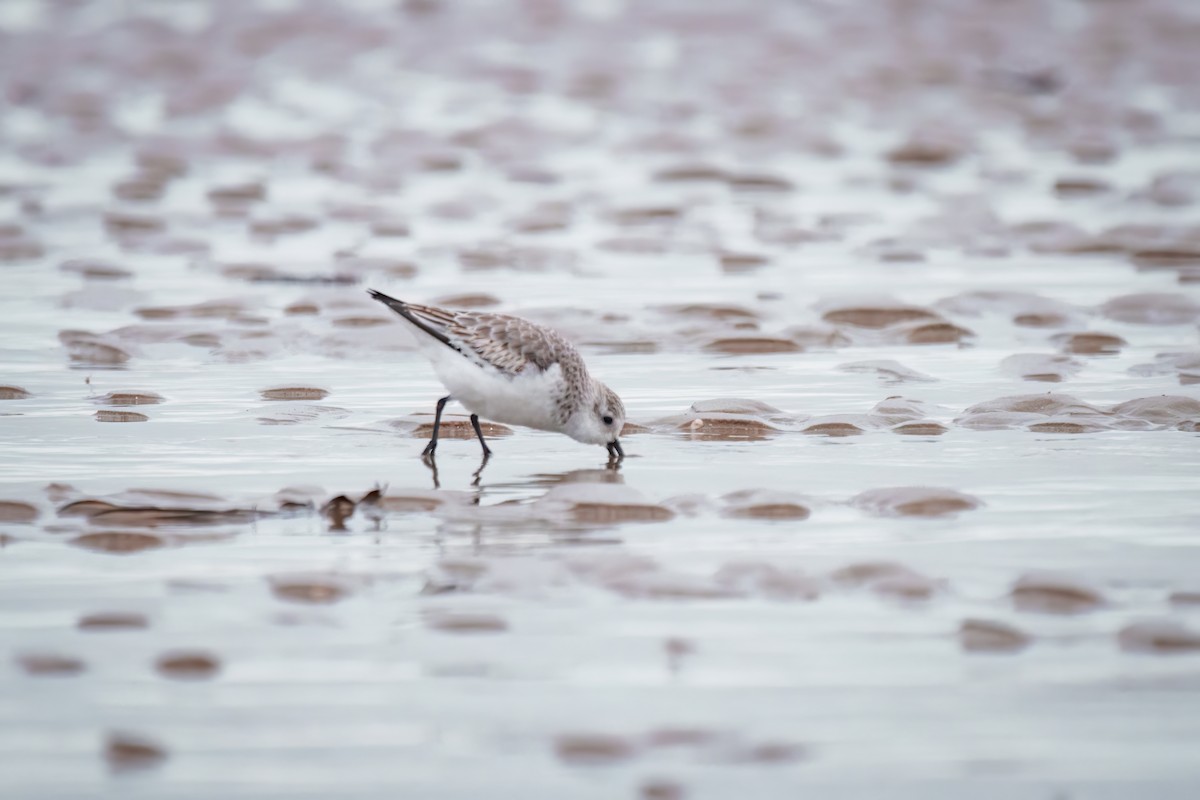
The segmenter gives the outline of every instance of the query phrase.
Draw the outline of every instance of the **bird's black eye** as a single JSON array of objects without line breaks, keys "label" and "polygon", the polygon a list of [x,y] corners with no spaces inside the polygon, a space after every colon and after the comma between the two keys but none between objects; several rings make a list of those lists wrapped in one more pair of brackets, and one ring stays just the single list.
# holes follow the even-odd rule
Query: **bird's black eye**
[{"label": "bird's black eye", "polygon": [[605,415],[601,418],[605,425],[611,425],[614,421],[612,416]]}]

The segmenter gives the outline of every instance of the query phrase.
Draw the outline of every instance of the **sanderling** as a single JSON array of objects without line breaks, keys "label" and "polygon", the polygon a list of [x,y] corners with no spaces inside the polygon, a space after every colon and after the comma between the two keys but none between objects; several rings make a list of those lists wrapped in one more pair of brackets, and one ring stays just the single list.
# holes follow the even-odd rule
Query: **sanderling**
[{"label": "sanderling", "polygon": [[370,296],[391,308],[412,327],[419,347],[450,394],[437,401],[432,437],[422,454],[431,457],[436,449],[442,412],[448,400],[455,399],[471,413],[470,419],[486,458],[491,453],[480,429],[479,418],[565,434],[580,442],[605,445],[611,458],[622,459],[624,454],[618,438],[624,423],[625,411],[619,396],[605,385],[591,376],[575,347],[555,331],[517,317],[500,314],[450,310],[404,302],[370,289]]}]

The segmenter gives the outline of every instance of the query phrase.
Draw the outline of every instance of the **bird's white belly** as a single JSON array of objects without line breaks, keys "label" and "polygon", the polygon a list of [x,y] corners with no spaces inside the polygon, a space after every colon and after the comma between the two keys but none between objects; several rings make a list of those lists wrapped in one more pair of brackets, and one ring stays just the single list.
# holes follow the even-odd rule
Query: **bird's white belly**
[{"label": "bird's white belly", "polygon": [[530,371],[510,378],[494,370],[480,367],[461,355],[447,348],[445,355],[439,354],[432,362],[436,373],[451,395],[469,411],[491,421],[540,429],[556,431],[562,428],[557,415],[557,398],[561,395],[563,382],[560,368],[555,364],[546,372]]}]

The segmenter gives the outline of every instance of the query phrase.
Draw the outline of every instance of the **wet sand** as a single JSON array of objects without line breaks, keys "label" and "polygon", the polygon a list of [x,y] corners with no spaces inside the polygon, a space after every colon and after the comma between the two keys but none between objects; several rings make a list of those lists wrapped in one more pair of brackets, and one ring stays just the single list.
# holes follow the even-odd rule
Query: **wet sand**
[{"label": "wet sand", "polygon": [[[341,3],[0,5],[0,552],[0,773],[12,797],[371,797],[704,798],[833,795],[849,797],[1193,797],[1200,788],[1200,575],[1200,178],[1196,153],[1200,16],[1184,0],[1114,3],[623,4]],[[479,447],[461,410],[450,405],[435,474],[419,458],[441,388],[399,324],[365,294],[368,286],[414,301],[511,312],[554,326],[579,344],[593,372],[623,396],[629,414],[620,469],[607,468],[604,450],[545,433],[485,425],[495,456],[480,470]]]}]

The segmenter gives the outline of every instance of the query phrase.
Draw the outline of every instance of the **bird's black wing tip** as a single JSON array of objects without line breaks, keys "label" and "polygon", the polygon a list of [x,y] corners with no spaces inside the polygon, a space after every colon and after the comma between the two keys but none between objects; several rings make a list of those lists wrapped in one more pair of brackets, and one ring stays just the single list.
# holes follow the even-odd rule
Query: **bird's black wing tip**
[{"label": "bird's black wing tip", "polygon": [[374,289],[367,289],[368,293],[375,299],[383,303],[409,322],[444,344],[461,353],[462,349],[453,344],[445,334],[431,326],[428,321],[415,314],[412,309],[403,301],[393,298]]},{"label": "bird's black wing tip", "polygon": [[368,294],[374,299],[387,305],[394,308],[404,307],[406,305],[404,302],[378,291],[374,289],[367,289]]}]

